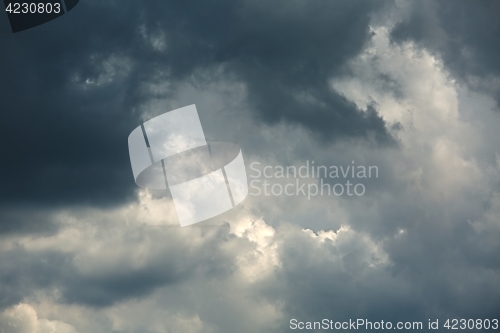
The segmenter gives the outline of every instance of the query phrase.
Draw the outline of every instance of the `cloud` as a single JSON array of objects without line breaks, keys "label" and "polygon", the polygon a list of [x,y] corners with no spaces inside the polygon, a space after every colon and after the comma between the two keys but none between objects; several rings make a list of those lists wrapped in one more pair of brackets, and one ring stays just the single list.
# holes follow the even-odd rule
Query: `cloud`
[{"label": "cloud", "polygon": [[[0,171],[5,178],[0,198],[3,204],[78,205],[107,206],[133,200],[135,187],[130,177],[130,167],[125,142],[129,132],[140,123],[140,107],[158,97],[167,98],[175,93],[177,87],[197,71],[212,71],[218,67],[223,74],[244,85],[251,115],[260,122],[274,124],[284,121],[304,127],[322,138],[371,137],[381,143],[391,141],[383,122],[375,111],[362,112],[351,103],[328,87],[327,78],[339,73],[346,60],[358,53],[369,36],[368,29],[369,15],[378,6],[371,2],[343,3],[314,1],[300,4],[284,1],[271,5],[266,1],[219,1],[194,5],[190,2],[124,2],[117,6],[112,2],[88,1],[82,3],[67,15],[37,28],[12,35],[2,35],[2,48],[10,50],[1,54],[0,67],[2,74],[0,86],[5,93],[0,101],[0,131],[7,140],[2,140],[1,149],[8,158],[2,164]],[[232,110],[232,114],[236,115],[243,110]]]},{"label": "cloud", "polygon": [[[89,36],[67,43],[52,67],[34,66],[30,77],[31,54],[36,49],[27,33],[24,43],[9,41],[27,69],[3,69],[10,80],[22,73],[32,88],[45,93],[63,89],[67,106],[74,97],[84,105],[71,112],[54,102],[54,111],[40,114],[24,128],[12,125],[7,133],[32,133],[57,118],[67,121],[52,128],[48,158],[43,158],[44,140],[21,141],[20,152],[41,151],[29,180],[40,179],[34,191],[6,186],[14,195],[3,204],[0,250],[0,299],[4,321],[30,324],[42,317],[70,325],[78,332],[286,332],[291,318],[305,320],[365,318],[375,321],[424,321],[430,318],[494,318],[499,312],[498,267],[500,198],[498,191],[500,161],[498,153],[498,120],[492,95],[463,85],[453,65],[434,51],[445,44],[437,24],[428,26],[435,38],[432,45],[405,39],[394,42],[402,23],[421,9],[397,2],[378,9],[372,5],[280,2],[281,8],[262,2],[220,2],[193,8],[189,2],[145,3],[143,10],[125,2],[118,9],[109,3],[85,2],[72,11],[76,20],[63,26],[77,26]],[[364,197],[320,197],[250,196],[235,209],[192,228],[179,228],[172,202],[160,192],[136,190],[127,158],[126,135],[145,119],[196,102],[207,139],[239,143],[247,165],[255,160],[265,165],[302,165],[308,159],[322,165],[349,165],[353,162],[379,166],[380,177],[368,180]],[[58,90],[38,83],[39,78],[49,78],[57,73]],[[429,22],[439,22],[429,1],[422,10]],[[6,169],[26,165],[27,155],[20,156]],[[64,174],[69,178],[51,188],[43,187]],[[16,125],[25,113],[3,115]],[[94,8],[95,25],[81,21]],[[74,175],[81,175],[82,188],[72,186]],[[64,149],[67,142],[82,144],[77,150]],[[102,181],[92,181],[91,175],[102,175]],[[340,128],[328,127],[332,118]],[[21,106],[36,103],[21,99]],[[62,167],[47,174],[55,164]],[[393,144],[380,144],[389,137]],[[67,64],[61,70],[55,63]]]},{"label": "cloud", "polygon": [[[167,216],[162,205],[169,206],[161,199],[144,198],[142,204],[111,211],[103,211],[88,209],[77,211],[66,210],[51,214],[51,219],[56,219],[62,228],[55,234],[33,239],[27,235],[13,236],[4,242],[3,247],[5,251],[2,256],[3,288],[12,290],[20,294],[16,299],[20,299],[38,288],[57,291],[64,302],[103,306],[112,304],[123,299],[142,296],[152,292],[159,286],[178,283],[187,279],[195,271],[201,271],[210,276],[216,276],[231,268],[232,257],[216,253],[220,251],[218,243],[228,236],[224,228],[216,228],[202,234],[194,230],[197,236],[192,235],[193,239],[189,241],[190,230],[181,229],[177,224],[175,229],[158,230],[154,227],[156,219],[163,219]],[[25,276],[24,280],[11,280],[6,277],[14,275]],[[128,227],[124,222],[128,219],[132,219],[132,226]],[[145,222],[152,226],[136,227]],[[152,205],[157,207],[157,212],[152,211]],[[172,215],[173,207],[169,208]],[[159,213],[163,214],[155,217]]]},{"label": "cloud", "polygon": [[39,318],[34,308],[28,304],[21,303],[3,311],[0,315],[0,331],[6,333],[77,333],[73,326],[57,320],[50,320],[43,318]]},{"label": "cloud", "polygon": [[[401,276],[423,295],[429,295],[432,300],[443,305],[442,313],[458,313],[462,316],[471,313],[491,316],[500,306],[489,295],[480,292],[481,286],[495,284],[496,278],[488,272],[498,268],[490,259],[495,247],[483,248],[484,233],[478,233],[477,225],[487,225],[497,200],[498,165],[496,161],[498,140],[489,129],[498,126],[499,120],[493,112],[493,101],[486,95],[473,93],[460,86],[437,56],[411,42],[400,44],[389,43],[389,29],[374,27],[374,38],[363,54],[350,62],[355,75],[332,81],[332,85],[362,108],[371,103],[378,104],[382,118],[392,128],[399,143],[399,150],[378,152],[384,154],[393,179],[384,183],[396,185],[376,199],[376,203],[368,209],[363,204],[347,210],[353,212],[350,223],[355,229],[369,232],[374,239],[380,239],[391,263],[394,274]],[[465,296],[473,300],[471,306],[460,306],[453,303]],[[471,259],[471,252],[476,252],[483,249],[481,263]],[[420,310],[433,307],[423,300]],[[489,304],[481,307],[479,299]]]},{"label": "cloud", "polygon": [[495,1],[483,1],[477,2],[461,1],[433,0],[423,2],[417,5],[413,4],[407,14],[395,27],[391,34],[394,41],[398,42],[412,40],[438,54],[457,77],[461,79],[471,88],[477,91],[486,92],[495,97],[498,106],[500,102],[500,87],[499,83],[500,69],[497,59],[500,31],[500,25],[495,15],[499,10],[499,3]]}]

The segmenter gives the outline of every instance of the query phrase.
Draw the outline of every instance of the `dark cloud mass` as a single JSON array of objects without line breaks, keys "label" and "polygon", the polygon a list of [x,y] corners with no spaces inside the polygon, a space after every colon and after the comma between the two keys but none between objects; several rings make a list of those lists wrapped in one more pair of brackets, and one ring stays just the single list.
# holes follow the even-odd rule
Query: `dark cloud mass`
[{"label": "dark cloud mass", "polygon": [[440,0],[436,1],[423,1],[417,4],[413,4],[409,17],[399,23],[391,33],[395,41],[414,40],[439,55],[450,69],[471,86],[481,91],[486,91],[493,94],[500,106],[500,85],[497,80],[500,73],[500,64],[498,57],[500,50],[500,22],[498,18],[500,11],[500,2],[493,0],[469,1],[460,0],[456,1]]},{"label": "dark cloud mass", "polygon": [[[41,27],[13,35],[2,35],[2,58],[0,63],[2,92],[1,111],[2,154],[9,157],[2,165],[3,186],[0,195],[3,202],[35,202],[105,205],[131,198],[134,187],[128,164],[127,148],[123,143],[128,134],[139,122],[137,109],[150,95],[140,88],[142,83],[169,80],[173,84],[200,69],[221,66],[245,83],[256,115],[266,122],[275,123],[282,120],[300,124],[323,137],[364,137],[370,135],[382,142],[389,140],[383,123],[374,110],[364,113],[328,87],[328,79],[339,72],[346,60],[358,53],[368,37],[369,14],[376,6],[368,2],[332,2],[316,1],[300,3],[284,1],[272,4],[268,2],[222,1],[203,2],[183,1],[99,2],[85,1],[66,15]],[[140,33],[150,36],[166,36],[165,52],[156,51]]]}]

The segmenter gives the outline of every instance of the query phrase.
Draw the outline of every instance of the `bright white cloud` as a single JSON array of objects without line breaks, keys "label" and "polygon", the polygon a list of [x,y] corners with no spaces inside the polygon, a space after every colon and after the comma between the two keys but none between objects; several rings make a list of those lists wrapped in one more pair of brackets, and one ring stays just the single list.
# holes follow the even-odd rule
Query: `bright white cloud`
[{"label": "bright white cloud", "polygon": [[34,308],[28,304],[22,303],[5,310],[0,314],[0,332],[5,333],[78,333],[73,326],[58,320],[51,320],[44,318],[39,318]]}]

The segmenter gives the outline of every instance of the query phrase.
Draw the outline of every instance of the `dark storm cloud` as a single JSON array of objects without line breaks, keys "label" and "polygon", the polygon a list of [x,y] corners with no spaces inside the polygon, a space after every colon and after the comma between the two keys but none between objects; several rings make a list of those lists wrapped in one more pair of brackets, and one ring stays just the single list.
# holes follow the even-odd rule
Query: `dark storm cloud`
[{"label": "dark storm cloud", "polygon": [[[38,290],[58,290],[59,302],[82,304],[94,307],[108,306],[127,299],[144,297],[150,294],[157,288],[168,285],[177,285],[187,282],[193,277],[200,275],[205,279],[217,279],[229,275],[234,265],[234,258],[224,253],[224,247],[235,237],[229,235],[229,228],[212,228],[201,235],[197,233],[196,241],[200,246],[195,246],[181,236],[194,234],[180,229],[159,229],[146,227],[115,230],[116,236],[104,238],[94,236],[92,244],[100,247],[99,253],[87,252],[85,248],[79,248],[74,252],[68,252],[47,248],[34,251],[24,244],[19,244],[9,251],[0,253],[0,293],[2,297],[0,301],[0,310],[30,297]],[[145,249],[147,254],[139,263],[131,259],[139,246]],[[117,246],[105,244],[118,241]]]},{"label": "dark storm cloud", "polygon": [[455,1],[449,0],[428,0],[413,4],[409,17],[397,25],[392,32],[392,38],[396,41],[414,40],[430,50],[438,53],[448,67],[456,74],[467,81],[473,76],[485,82],[472,87],[493,94],[500,106],[500,85],[497,79],[500,75],[500,64],[498,60],[500,52],[500,22],[498,18],[500,11],[500,2],[493,0],[470,1],[462,0]]},{"label": "dark storm cloud", "polygon": [[50,214],[47,214],[49,209],[44,209],[40,207],[24,207],[21,209],[14,208],[9,210],[8,208],[0,210],[0,234],[6,236],[10,234],[27,234],[50,235],[56,233],[59,228],[59,224],[54,221],[50,216]]},{"label": "dark storm cloud", "polygon": [[[383,122],[372,109],[364,113],[328,87],[328,79],[339,73],[346,60],[357,54],[368,37],[369,14],[377,8],[374,2],[311,1],[307,2],[228,1],[221,0],[208,2],[178,1],[107,2],[97,1],[82,1],[72,12],[42,26],[13,35],[1,34],[0,79],[0,132],[2,137],[0,148],[3,157],[0,199],[4,204],[23,203],[108,205],[131,198],[135,189],[130,170],[126,139],[131,130],[140,123],[138,107],[152,96],[143,90],[141,83],[168,80],[173,83],[190,76],[196,70],[220,65],[247,85],[251,104],[257,116],[265,122],[274,123],[282,120],[300,124],[322,137],[372,137],[381,142],[389,140]],[[144,35],[165,34],[166,50],[162,52],[155,51]],[[111,63],[112,79],[103,79],[106,61]],[[113,59],[123,59],[125,69],[113,63]]]},{"label": "dark storm cloud", "polygon": [[90,55],[94,52],[84,37],[80,40],[76,29],[65,31],[64,25],[51,24],[43,31],[28,31],[14,35],[3,35],[1,41],[3,49],[0,64],[2,97],[0,101],[1,116],[0,129],[2,138],[0,147],[3,157],[1,168],[2,186],[0,198],[4,205],[19,202],[50,203],[70,202],[77,203],[107,204],[131,196],[133,189],[129,175],[127,146],[122,143],[139,118],[132,110],[134,105],[127,91],[131,86],[131,80],[125,77],[118,82],[96,89],[85,90],[70,82],[74,73],[83,72],[86,77],[92,77]]},{"label": "dark storm cloud", "polygon": [[372,109],[363,114],[350,102],[330,89],[328,81],[332,76],[339,74],[346,60],[358,53],[369,36],[368,28],[369,14],[376,10],[378,5],[372,2],[362,2],[318,1],[300,2],[281,1],[270,3],[266,1],[223,1],[195,3],[187,1],[164,4],[156,12],[148,11],[145,19],[149,27],[166,31],[169,48],[167,52],[172,72],[178,75],[188,74],[194,68],[211,64],[223,64],[248,86],[250,101],[260,119],[271,124],[284,120],[303,125],[312,131],[327,138],[344,136],[363,137],[370,133],[380,141],[389,140],[383,122]]},{"label": "dark storm cloud", "polygon": [[[494,318],[500,311],[499,293],[495,287],[499,279],[494,271],[499,264],[491,265],[471,262],[463,253],[471,244],[466,245],[450,239],[458,236],[444,237],[429,235],[431,228],[427,226],[427,236],[433,240],[426,241],[420,230],[411,230],[400,238],[389,239],[385,247],[391,259],[387,264],[359,237],[348,238],[344,241],[326,239],[323,243],[300,230],[288,231],[280,241],[279,253],[282,264],[276,271],[276,280],[261,284],[258,289],[271,301],[284,306],[285,318],[294,318],[304,321],[320,321],[324,318],[331,318],[338,321],[360,318],[374,322],[382,320],[395,324],[400,321],[421,321],[425,326],[429,318],[440,319],[442,325],[448,318]],[[487,249],[488,255],[492,255],[494,249]]]},{"label": "dark storm cloud", "polygon": [[412,287],[400,276],[392,275],[389,269],[380,264],[380,260],[361,239],[352,238],[344,246],[328,239],[321,243],[300,230],[286,234],[280,250],[280,257],[283,263],[282,267],[277,270],[279,285],[273,285],[266,293],[286,304],[286,312],[290,317],[305,320],[321,320],[326,317],[339,321],[360,318],[376,321],[382,320],[395,322],[399,321],[424,319],[426,306],[419,295],[412,295]]}]

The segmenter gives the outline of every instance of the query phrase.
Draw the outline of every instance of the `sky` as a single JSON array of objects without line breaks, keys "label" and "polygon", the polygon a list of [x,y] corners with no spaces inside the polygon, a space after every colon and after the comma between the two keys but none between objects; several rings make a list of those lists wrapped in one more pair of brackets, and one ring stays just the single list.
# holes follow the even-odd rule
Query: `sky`
[{"label": "sky", "polygon": [[[0,333],[174,333],[291,332],[290,320],[307,321],[363,319],[388,322],[424,322],[439,320],[441,332],[446,319],[500,319],[500,134],[500,20],[499,1],[426,0],[420,1],[170,0],[82,0],[71,12],[40,26],[13,34],[8,29],[5,15],[0,15],[0,252]],[[249,182],[256,179],[253,166],[302,166],[308,163],[329,166],[377,166],[377,177],[350,180],[364,184],[364,195],[251,195],[229,212],[189,227],[180,227],[172,200],[164,191],[141,189],[134,182],[127,143],[129,133],[145,121],[169,111],[195,103],[207,140],[237,143],[242,149]],[[276,184],[295,183],[296,179],[269,179]],[[310,184],[317,180],[298,179]]]}]

